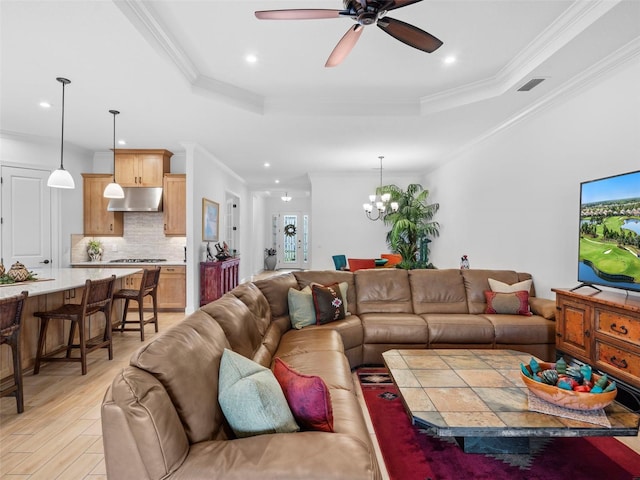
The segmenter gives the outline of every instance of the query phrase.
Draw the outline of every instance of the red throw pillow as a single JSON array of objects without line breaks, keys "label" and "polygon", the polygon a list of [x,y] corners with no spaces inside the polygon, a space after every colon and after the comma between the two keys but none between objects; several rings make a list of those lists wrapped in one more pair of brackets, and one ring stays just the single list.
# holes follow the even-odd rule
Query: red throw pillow
[{"label": "red throw pillow", "polygon": [[300,427],[305,430],[333,432],[333,417],[331,401],[329,391],[324,381],[318,376],[307,375],[297,372],[279,358],[275,358],[273,372],[283,391],[293,415]]},{"label": "red throw pillow", "polygon": [[484,313],[495,314],[514,314],[528,316],[532,315],[530,311],[528,302],[529,296],[528,292],[523,290],[510,293],[501,293],[489,291],[485,291],[487,306]]},{"label": "red throw pillow", "polygon": [[322,286],[317,284],[312,284],[312,292],[313,300],[316,316],[316,324],[319,325],[345,318],[345,308],[344,303],[338,283],[326,286]]}]

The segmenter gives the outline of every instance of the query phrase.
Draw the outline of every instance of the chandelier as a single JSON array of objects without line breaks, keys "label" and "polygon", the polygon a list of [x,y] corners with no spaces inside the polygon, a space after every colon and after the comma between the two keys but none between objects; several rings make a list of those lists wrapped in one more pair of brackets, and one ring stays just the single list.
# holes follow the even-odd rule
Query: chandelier
[{"label": "chandelier", "polygon": [[[364,203],[363,208],[368,219],[374,221],[382,219],[385,212],[390,209],[392,212],[396,212],[399,206],[397,202],[390,202],[391,198],[390,192],[379,195],[375,194],[369,195],[369,203]],[[382,163],[384,156],[379,156],[380,164],[380,192],[382,188],[382,172],[383,170]]]}]

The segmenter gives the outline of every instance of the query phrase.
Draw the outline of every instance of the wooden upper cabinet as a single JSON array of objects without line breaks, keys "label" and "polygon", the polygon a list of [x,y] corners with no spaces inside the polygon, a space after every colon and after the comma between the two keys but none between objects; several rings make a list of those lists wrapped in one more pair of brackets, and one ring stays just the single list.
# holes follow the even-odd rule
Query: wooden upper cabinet
[{"label": "wooden upper cabinet", "polygon": [[163,186],[163,204],[164,226],[164,232],[166,236],[186,236],[186,174],[165,174]]},{"label": "wooden upper cabinet", "polygon": [[115,149],[115,172],[116,182],[123,187],[163,187],[163,175],[170,171],[170,159],[173,154],[167,150],[159,150]]},{"label": "wooden upper cabinet", "polygon": [[123,236],[123,212],[110,212],[107,210],[109,199],[103,197],[103,193],[106,186],[114,180],[112,174],[82,174],[83,178],[83,202],[84,236]]}]

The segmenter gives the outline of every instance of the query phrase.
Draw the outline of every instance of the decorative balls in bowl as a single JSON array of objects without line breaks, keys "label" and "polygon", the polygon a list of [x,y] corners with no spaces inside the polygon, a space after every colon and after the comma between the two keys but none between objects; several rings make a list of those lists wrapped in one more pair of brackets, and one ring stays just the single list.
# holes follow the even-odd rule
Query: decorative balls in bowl
[{"label": "decorative balls in bowl", "polygon": [[568,366],[563,359],[559,359],[557,363],[539,362],[532,358],[528,365],[521,364],[521,378],[531,393],[548,402],[566,408],[585,411],[602,409],[612,403],[617,394],[617,388],[615,382],[608,379],[606,375],[599,375],[591,372],[591,367],[587,365],[577,366]]}]

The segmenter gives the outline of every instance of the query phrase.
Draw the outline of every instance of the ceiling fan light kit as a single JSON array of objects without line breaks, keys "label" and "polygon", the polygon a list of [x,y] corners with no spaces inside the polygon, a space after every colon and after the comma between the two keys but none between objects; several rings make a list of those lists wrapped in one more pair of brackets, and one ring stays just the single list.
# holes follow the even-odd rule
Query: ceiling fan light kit
[{"label": "ceiling fan light kit", "polygon": [[407,6],[423,0],[343,0],[345,10],[311,9],[297,9],[256,11],[255,16],[262,20],[293,20],[326,19],[344,17],[349,17],[357,23],[348,30],[335,47],[326,62],[324,67],[334,67],[340,64],[349,54],[357,42],[365,26],[375,24],[381,29],[394,38],[407,45],[428,53],[432,53],[444,43],[431,34],[405,22],[386,16],[388,11]]}]

